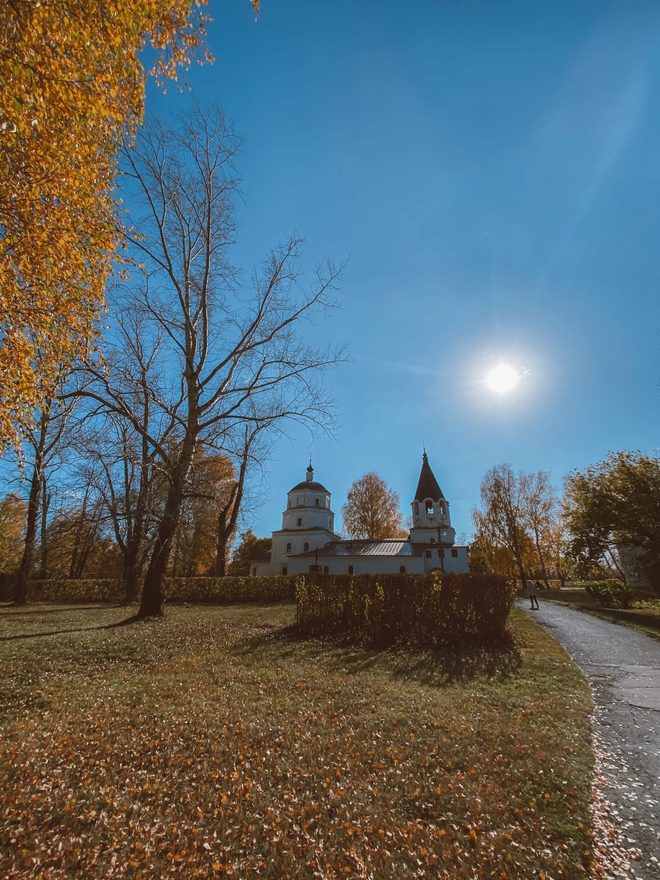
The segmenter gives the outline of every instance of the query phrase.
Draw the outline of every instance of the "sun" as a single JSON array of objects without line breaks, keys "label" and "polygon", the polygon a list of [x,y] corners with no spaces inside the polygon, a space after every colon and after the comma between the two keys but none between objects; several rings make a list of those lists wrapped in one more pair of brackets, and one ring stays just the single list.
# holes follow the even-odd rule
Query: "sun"
[{"label": "sun", "polygon": [[518,383],[520,376],[520,372],[508,364],[500,363],[489,371],[486,377],[486,383],[491,390],[500,394],[506,393],[512,390]]}]

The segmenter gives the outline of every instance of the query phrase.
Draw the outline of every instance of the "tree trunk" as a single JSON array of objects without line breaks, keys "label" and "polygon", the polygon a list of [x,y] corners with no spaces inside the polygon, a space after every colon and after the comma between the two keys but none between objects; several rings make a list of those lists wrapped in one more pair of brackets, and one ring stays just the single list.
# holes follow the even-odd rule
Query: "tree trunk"
[{"label": "tree trunk", "polygon": [[125,590],[124,603],[128,605],[133,603],[137,597],[139,586],[140,563],[139,554],[141,541],[134,535],[126,546],[126,550],[124,558],[123,577]]},{"label": "tree trunk", "polygon": [[164,511],[157,531],[149,564],[144,581],[138,617],[142,618],[162,616],[164,600],[164,583],[170,555],[178,524],[184,493],[184,489],[191,465],[195,448],[195,439],[185,439],[179,459],[174,470],[173,478],[169,488]]},{"label": "tree trunk", "polygon": [[41,495],[40,537],[39,567],[39,571],[38,575],[39,579],[46,579],[48,574],[48,549],[47,518],[51,500],[51,494],[48,490],[45,476],[42,476]]},{"label": "tree trunk", "polygon": [[544,555],[541,547],[540,536],[537,528],[534,528],[535,545],[541,567],[542,578],[546,588],[550,588],[549,580]]},{"label": "tree trunk", "polygon": [[216,554],[213,572],[214,576],[219,577],[224,577],[226,573],[227,539],[227,508],[225,507],[220,512],[218,516],[218,524],[216,542]]},{"label": "tree trunk", "polygon": [[25,541],[25,546],[17,574],[15,588],[14,604],[23,605],[27,603],[29,582],[32,566],[39,511],[41,484],[41,466],[38,460],[35,464],[30,486],[30,492],[28,504]]}]

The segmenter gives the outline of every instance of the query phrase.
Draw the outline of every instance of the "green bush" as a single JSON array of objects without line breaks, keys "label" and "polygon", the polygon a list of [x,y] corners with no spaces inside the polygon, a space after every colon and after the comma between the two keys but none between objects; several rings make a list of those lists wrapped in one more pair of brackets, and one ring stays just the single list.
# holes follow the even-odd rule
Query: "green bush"
[{"label": "green bush", "polygon": [[308,635],[344,634],[369,647],[385,647],[398,644],[410,644],[418,647],[437,648],[470,644],[491,644],[503,639],[507,619],[515,593],[515,585],[507,579],[491,575],[434,573],[426,575],[369,575],[349,577],[343,576],[299,577],[297,589],[297,625],[300,631]]},{"label": "green bush", "polygon": [[[226,577],[222,578],[208,577],[190,578],[167,578],[165,585],[166,601],[176,602],[227,604],[254,602],[294,602],[296,579],[292,577]],[[75,603],[102,602],[118,603],[123,601],[125,596],[123,584],[119,579],[50,579],[32,581],[30,585],[30,601],[70,602]]]},{"label": "green bush", "polygon": [[80,603],[105,602],[113,603],[122,601],[124,597],[124,591],[121,581],[117,579],[77,579],[51,578],[44,580],[34,580],[30,581],[29,597],[31,601],[61,602]]},{"label": "green bush", "polygon": [[166,580],[165,590],[166,600],[173,602],[199,602],[219,604],[232,604],[256,602],[295,602],[296,578],[282,576],[270,577],[228,576],[223,578],[211,577],[181,578],[171,578]]},{"label": "green bush", "polygon": [[599,603],[602,607],[609,608],[631,608],[633,601],[633,593],[630,587],[621,581],[613,579],[601,581],[593,581],[585,583],[585,592]]}]

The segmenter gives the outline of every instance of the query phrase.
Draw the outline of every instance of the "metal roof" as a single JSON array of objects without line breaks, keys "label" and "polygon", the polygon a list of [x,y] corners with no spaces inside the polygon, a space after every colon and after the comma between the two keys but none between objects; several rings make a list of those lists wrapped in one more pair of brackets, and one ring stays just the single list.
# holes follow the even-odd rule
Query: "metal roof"
[{"label": "metal roof", "polygon": [[315,491],[324,492],[330,495],[330,493],[320,482],[314,481],[302,481],[290,490],[289,489],[289,494],[296,491]]},{"label": "metal roof", "polygon": [[325,556],[408,556],[417,555],[414,546],[410,541],[403,539],[388,539],[379,541],[363,540],[357,540],[333,542],[317,549],[294,555],[299,556]]}]

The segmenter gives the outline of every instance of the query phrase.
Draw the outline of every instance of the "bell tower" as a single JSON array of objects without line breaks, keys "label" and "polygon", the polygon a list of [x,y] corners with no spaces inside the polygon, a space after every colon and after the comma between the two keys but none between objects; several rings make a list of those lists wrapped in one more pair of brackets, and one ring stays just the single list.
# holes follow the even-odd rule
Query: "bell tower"
[{"label": "bell tower", "polygon": [[410,534],[410,540],[415,543],[426,543],[452,546],[455,541],[455,531],[451,526],[449,503],[446,499],[430,466],[427,454],[424,449],[421,471],[412,506],[413,527]]}]

